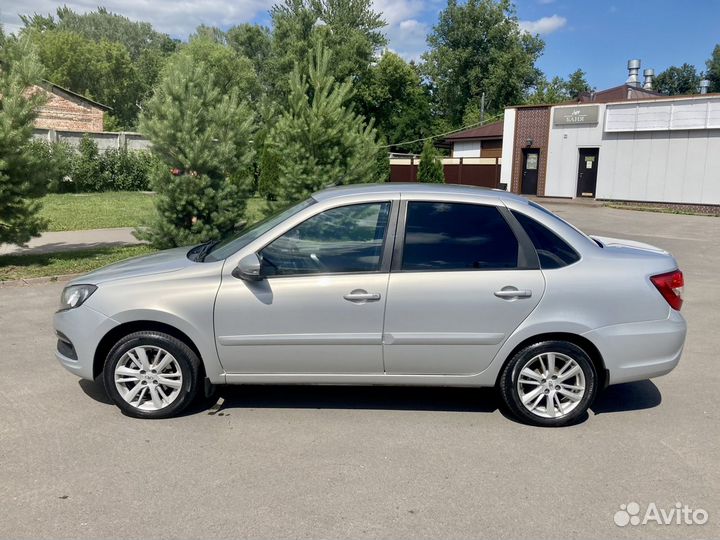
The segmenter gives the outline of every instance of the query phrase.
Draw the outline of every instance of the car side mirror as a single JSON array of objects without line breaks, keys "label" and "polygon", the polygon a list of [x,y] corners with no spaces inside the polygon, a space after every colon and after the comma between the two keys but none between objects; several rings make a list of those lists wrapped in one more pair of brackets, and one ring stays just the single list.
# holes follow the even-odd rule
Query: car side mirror
[{"label": "car side mirror", "polygon": [[232,273],[234,277],[248,281],[259,281],[265,279],[261,274],[261,261],[257,253],[252,253],[242,258]]}]

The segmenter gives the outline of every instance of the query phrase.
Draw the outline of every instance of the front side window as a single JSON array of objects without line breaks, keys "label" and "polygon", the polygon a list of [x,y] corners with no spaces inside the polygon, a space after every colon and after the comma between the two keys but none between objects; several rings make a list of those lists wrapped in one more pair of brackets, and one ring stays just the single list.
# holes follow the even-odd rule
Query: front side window
[{"label": "front side window", "polygon": [[403,248],[402,270],[414,271],[445,270],[476,270],[513,269],[518,267],[519,244],[510,227],[496,207],[471,204],[436,202],[409,202],[407,210],[405,240]]},{"label": "front side window", "polygon": [[577,252],[556,234],[533,219],[519,212],[513,210],[512,214],[519,222],[530,238],[537,252],[541,268],[546,269],[551,269],[563,267],[578,261],[580,258]]},{"label": "front side window", "polygon": [[266,276],[273,276],[359,272],[364,273],[380,271],[384,241],[387,229],[390,210],[390,202],[374,202],[376,203],[359,204],[329,209],[310,218],[267,245],[260,253],[262,262],[262,273]]}]

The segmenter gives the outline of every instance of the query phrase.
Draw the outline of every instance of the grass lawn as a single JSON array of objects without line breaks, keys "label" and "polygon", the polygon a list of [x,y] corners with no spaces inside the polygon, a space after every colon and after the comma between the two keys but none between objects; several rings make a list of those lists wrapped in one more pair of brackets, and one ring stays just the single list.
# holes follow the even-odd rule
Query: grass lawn
[{"label": "grass lawn", "polygon": [[102,193],[74,194],[52,194],[45,196],[42,200],[42,209],[39,215],[49,221],[48,231],[60,231],[139,226],[154,215],[153,195],[139,192],[106,192]]},{"label": "grass lawn", "polygon": [[154,249],[144,245],[122,247],[100,248],[78,251],[71,251],[55,253],[26,255],[6,255],[0,256],[0,281],[22,279],[88,272],[94,269],[128,258],[153,253]]},{"label": "grass lawn", "polygon": [[[152,218],[155,212],[153,204],[153,194],[134,192],[102,192],[104,193],[70,194],[52,194],[45,196],[42,200],[41,216],[49,221],[48,231],[61,231],[140,226]],[[248,218],[252,223],[262,218],[262,198],[253,198],[248,201]]]}]

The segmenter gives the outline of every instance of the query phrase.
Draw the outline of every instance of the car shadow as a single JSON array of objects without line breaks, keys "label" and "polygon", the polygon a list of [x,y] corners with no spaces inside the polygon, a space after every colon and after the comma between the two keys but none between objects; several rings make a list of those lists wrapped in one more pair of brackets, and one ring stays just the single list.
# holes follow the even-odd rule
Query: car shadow
[{"label": "car shadow", "polygon": [[[329,409],[468,412],[492,413],[499,409],[504,416],[514,420],[507,412],[494,388],[407,387],[373,386],[251,385],[228,385],[217,387],[212,397],[196,400],[180,416],[200,414],[223,415],[234,409],[276,408],[281,409]],[[651,380],[611,386],[600,393],[590,409],[596,415],[647,409],[660,405],[662,398],[660,391]],[[101,381],[80,380],[79,384],[84,393],[95,401],[109,405],[114,404],[106,393]],[[572,424],[580,424],[588,419],[588,414],[583,414]]]},{"label": "car shadow", "polygon": [[656,385],[650,379],[636,382],[627,383],[610,386],[599,394],[591,408],[596,415],[607,413],[621,412],[648,409],[656,407],[662,403],[662,396]]}]

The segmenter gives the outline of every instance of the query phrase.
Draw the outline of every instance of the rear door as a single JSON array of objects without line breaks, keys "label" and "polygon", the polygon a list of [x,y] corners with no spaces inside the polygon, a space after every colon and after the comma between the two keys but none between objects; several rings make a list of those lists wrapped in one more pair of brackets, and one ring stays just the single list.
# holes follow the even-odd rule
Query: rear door
[{"label": "rear door", "polygon": [[402,204],[392,271],[389,282],[383,338],[385,369],[388,374],[435,374],[462,375],[479,373],[488,366],[504,342],[539,303],[544,291],[544,278],[538,266],[536,255],[523,231],[513,231],[517,224],[504,216],[510,214],[504,206],[436,201],[411,201]]}]

